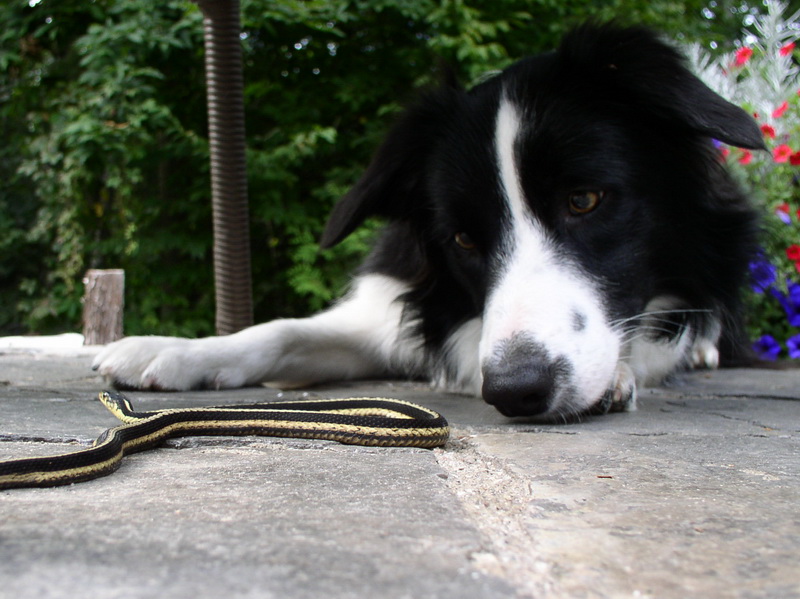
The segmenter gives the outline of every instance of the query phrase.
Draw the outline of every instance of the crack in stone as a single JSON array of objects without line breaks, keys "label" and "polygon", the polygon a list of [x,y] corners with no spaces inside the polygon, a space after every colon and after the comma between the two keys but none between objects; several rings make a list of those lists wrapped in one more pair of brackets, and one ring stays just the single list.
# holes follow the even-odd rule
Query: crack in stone
[{"label": "crack in stone", "polygon": [[[759,421],[746,418],[739,417],[719,411],[706,409],[700,409],[696,412],[701,415],[715,416],[727,420],[745,423],[755,427],[777,432],[799,432],[796,430],[780,428],[776,426],[768,425]],[[688,402],[667,401],[666,404],[677,407],[688,407]]]},{"label": "crack in stone", "polygon": [[765,424],[756,420],[738,417],[727,414],[714,411],[703,411],[702,413],[712,416],[714,416],[737,422],[741,422],[763,429],[779,432],[789,432],[788,430]]},{"label": "crack in stone", "polygon": [[294,437],[284,437],[261,435],[234,436],[228,435],[209,435],[205,436],[192,436],[178,437],[165,440],[159,447],[178,450],[200,448],[227,447],[268,447],[272,449],[327,451],[332,451],[356,453],[417,453],[426,454],[431,450],[422,448],[408,447],[379,447],[343,444],[336,441],[321,439],[306,439]]},{"label": "crack in stone", "polygon": [[6,434],[0,434],[0,443],[33,443],[56,444],[77,444],[83,446],[91,446],[95,439],[93,438],[90,439],[72,436],[55,436],[29,435],[8,433]]},{"label": "crack in stone", "polygon": [[462,506],[471,523],[479,532],[483,540],[481,549],[471,554],[470,559],[474,567],[484,574],[505,580],[516,588],[520,597],[542,597],[553,591],[554,583],[551,573],[554,566],[538,558],[537,544],[526,524],[535,498],[531,483],[527,478],[518,474],[502,459],[484,454],[463,436],[454,437],[444,449],[433,450],[438,463],[444,471],[446,483]]}]

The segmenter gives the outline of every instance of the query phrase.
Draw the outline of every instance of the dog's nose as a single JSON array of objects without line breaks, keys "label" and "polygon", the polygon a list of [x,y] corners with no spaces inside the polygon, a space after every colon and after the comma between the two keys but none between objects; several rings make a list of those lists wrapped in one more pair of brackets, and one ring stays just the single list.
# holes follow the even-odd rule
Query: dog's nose
[{"label": "dog's nose", "polygon": [[510,364],[506,362],[495,367],[484,369],[484,379],[482,387],[482,395],[486,402],[495,406],[504,416],[530,416],[545,413],[549,407],[554,388],[554,378],[550,368],[541,364],[529,364],[520,365]]},{"label": "dog's nose", "polygon": [[554,398],[562,387],[568,384],[570,372],[569,362],[563,357],[553,358],[542,344],[523,334],[516,334],[502,343],[483,364],[483,376],[482,395],[486,402],[494,406],[505,416],[532,416],[544,414],[552,407]]}]

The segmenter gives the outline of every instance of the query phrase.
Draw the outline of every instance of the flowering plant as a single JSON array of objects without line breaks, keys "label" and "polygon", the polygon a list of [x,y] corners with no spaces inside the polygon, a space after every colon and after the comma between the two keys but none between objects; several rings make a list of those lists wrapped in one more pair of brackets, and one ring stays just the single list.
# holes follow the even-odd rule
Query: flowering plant
[{"label": "flowering plant", "polygon": [[753,151],[720,145],[723,159],[752,192],[754,198],[764,210],[762,252],[751,264],[751,292],[748,296],[749,317],[748,332],[755,341],[753,347],[762,358],[773,360],[779,357],[800,358],[800,86],[796,58],[800,53],[796,40],[800,29],[800,11],[785,18],[786,4],[766,0],[767,12],[752,19],[752,31],[745,29],[736,52],[713,58],[697,46],[691,52],[698,74],[711,88],[752,114],[759,123],[768,152]]}]

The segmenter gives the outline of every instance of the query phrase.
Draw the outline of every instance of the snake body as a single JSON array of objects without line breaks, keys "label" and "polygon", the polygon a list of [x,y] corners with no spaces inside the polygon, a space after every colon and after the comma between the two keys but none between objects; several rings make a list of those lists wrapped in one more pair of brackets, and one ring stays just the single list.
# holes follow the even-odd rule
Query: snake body
[{"label": "snake body", "polygon": [[0,489],[57,486],[89,480],[110,474],[118,468],[126,455],[153,448],[168,438],[199,435],[257,435],[330,440],[348,444],[389,447],[415,447],[430,448],[443,445],[449,434],[449,427],[444,417],[434,411],[408,402],[378,398],[325,399],[148,411],[135,411],[129,400],[119,392],[103,391],[98,398],[124,424],[105,430],[89,449],[54,456],[25,458],[0,462]]}]

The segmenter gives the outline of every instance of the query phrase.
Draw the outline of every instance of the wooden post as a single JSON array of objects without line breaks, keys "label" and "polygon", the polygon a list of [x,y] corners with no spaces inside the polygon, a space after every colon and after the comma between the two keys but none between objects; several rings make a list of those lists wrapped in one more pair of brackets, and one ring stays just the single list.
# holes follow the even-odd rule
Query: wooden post
[{"label": "wooden post", "polygon": [[124,282],[124,270],[117,269],[99,270],[93,270],[88,270],[83,281],[85,287],[83,313],[83,323],[84,345],[103,345],[122,338],[123,334]]}]

